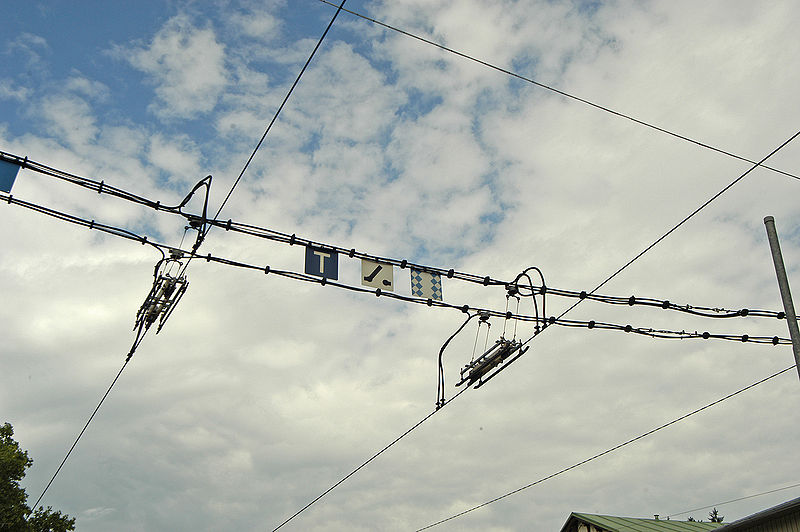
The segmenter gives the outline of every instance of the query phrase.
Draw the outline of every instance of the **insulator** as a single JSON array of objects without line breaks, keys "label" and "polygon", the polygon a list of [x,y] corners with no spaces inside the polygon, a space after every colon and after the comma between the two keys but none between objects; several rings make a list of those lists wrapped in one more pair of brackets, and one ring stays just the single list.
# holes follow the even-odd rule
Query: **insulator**
[{"label": "insulator", "polygon": [[522,347],[522,342],[511,341],[501,338],[490,348],[486,352],[473,362],[465,366],[461,371],[461,381],[455,385],[457,386],[467,382],[471,385],[480,379],[490,371],[499,365],[511,355]]}]

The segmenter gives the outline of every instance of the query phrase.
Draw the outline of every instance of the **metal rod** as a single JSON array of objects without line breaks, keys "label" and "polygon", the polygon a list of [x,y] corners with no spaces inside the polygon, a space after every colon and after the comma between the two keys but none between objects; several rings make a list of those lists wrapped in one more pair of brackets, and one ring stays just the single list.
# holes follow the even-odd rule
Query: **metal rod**
[{"label": "metal rod", "polygon": [[766,216],[764,220],[778,282],[779,289],[783,304],[792,344],[795,361],[797,365],[798,376],[800,377],[800,333],[794,308],[792,298],[776,230],[774,219],[772,216]]}]

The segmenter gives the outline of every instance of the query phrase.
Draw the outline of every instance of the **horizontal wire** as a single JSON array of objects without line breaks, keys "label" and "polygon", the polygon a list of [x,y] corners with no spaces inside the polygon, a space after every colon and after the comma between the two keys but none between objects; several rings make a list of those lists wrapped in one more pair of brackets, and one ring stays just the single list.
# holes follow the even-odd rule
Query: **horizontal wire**
[{"label": "horizontal wire", "polygon": [[[19,156],[0,151],[0,159],[48,176],[63,180],[101,194],[106,194],[160,211],[182,216],[189,221],[203,223],[230,231],[289,245],[310,246],[338,252],[351,258],[364,259],[397,266],[401,269],[409,268],[485,286],[510,286],[510,282],[486,276],[420,264],[401,259],[360,252],[355,249],[313,240],[255,225],[228,220],[208,219],[180,211],[180,206],[169,206],[107,184],[65,172]],[[664,299],[631,296],[627,297],[605,295],[584,291],[569,290],[535,285],[521,286],[520,290],[529,290],[533,293],[591,301],[620,306],[646,306],[712,318],[759,317],[785,319],[785,313],[780,311],[742,308],[732,309],[716,306],[705,306],[673,303]]]},{"label": "horizontal wire", "polygon": [[606,330],[614,330],[662,339],[714,339],[775,345],[792,343],[789,339],[776,336],[752,336],[745,334],[713,334],[706,331],[700,332],[675,331],[618,324],[592,320],[588,321],[567,320],[562,317],[542,317],[501,311],[467,305],[457,305],[439,300],[404,295],[386,291],[347,284],[321,277],[289,270],[275,269],[267,265],[257,265],[209,254],[201,255],[194,252],[152,241],[146,237],[127,230],[72,215],[15,198],[0,192],[0,201],[19,206],[77,225],[152,246],[160,250],[177,251],[189,257],[239,268],[258,271],[312,284],[327,285],[342,289],[360,293],[368,293],[408,303],[458,310],[464,312],[471,310],[486,314],[490,317],[536,323],[544,326],[555,325],[567,327]]},{"label": "horizontal wire", "polygon": [[83,177],[50,167],[27,158],[0,151],[0,160],[14,164],[26,169],[64,181],[91,190],[100,194],[106,194],[135,203],[159,210],[173,210],[177,213],[177,208],[162,206],[160,202],[154,201],[107,184],[103,181],[98,181]]},{"label": "horizontal wire", "polygon": [[[665,134],[741,161],[753,164],[759,164],[755,161],[664,128],[596,103],[586,99],[537,81],[514,72],[448,47],[441,44],[356,12],[348,9],[341,9],[352,15],[375,24],[463,58],[551,92],[594,108]],[[800,176],[769,166],[760,163],[759,167],[799,180]],[[337,8],[337,6],[328,0],[318,0],[321,2]]]},{"label": "horizontal wire", "polygon": [[[409,268],[486,286],[510,286],[511,282],[485,276],[413,263],[406,260],[360,252],[352,248],[311,240],[292,234],[284,233],[262,227],[229,220],[205,220],[209,225],[213,225],[232,231],[289,245],[310,246],[337,252],[352,258],[364,259],[396,266],[402,269]],[[601,303],[625,306],[649,306],[712,318],[761,317],[785,319],[784,313],[777,311],[745,308],[736,310],[726,308],[673,303],[668,300],[634,296],[626,297],[605,295],[534,285],[532,287],[532,293],[596,301]],[[524,290],[528,289],[527,285],[519,287]],[[193,215],[184,215],[191,220]]]},{"label": "horizontal wire", "polygon": [[421,528],[415,532],[420,532],[452,520],[493,503],[530,488],[606,455],[664,429],[746,391],[795,368],[796,364],[784,369],[701,407],[626,441],[574,464],[507,493],[461,512]]}]

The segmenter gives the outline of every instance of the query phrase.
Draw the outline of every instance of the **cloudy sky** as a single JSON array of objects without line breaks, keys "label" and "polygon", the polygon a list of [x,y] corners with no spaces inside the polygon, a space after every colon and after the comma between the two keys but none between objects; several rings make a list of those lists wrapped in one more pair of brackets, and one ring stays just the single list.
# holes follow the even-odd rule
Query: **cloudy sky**
[{"label": "cloudy sky", "polygon": [[[220,216],[376,255],[507,280],[531,265],[540,267],[551,287],[588,292],[753,165],[582,103],[342,12]],[[270,530],[435,409],[438,349],[463,321],[463,314],[195,260],[188,267],[189,290],[160,334],[147,336],[42,502],[76,517],[79,530]],[[177,204],[199,179],[213,175],[210,210],[217,210],[336,9],[317,0],[122,2],[31,1],[6,5],[0,48],[0,150],[107,183],[167,204]],[[560,471],[794,364],[790,347],[715,340],[661,340],[622,332],[552,327],[531,342],[529,352],[485,386],[467,391],[281,530],[416,530]],[[750,160],[761,160],[800,129],[797,21],[800,5],[787,1],[393,1],[349,0],[347,8],[615,111]],[[133,319],[153,281],[156,250],[7,205],[0,207],[1,326],[0,413],[35,461],[24,483],[34,502],[120,367],[134,338]],[[796,484],[800,383],[794,369],[658,433],[543,483],[433,528],[443,530],[558,530],[572,511],[643,517],[671,514]],[[800,290],[799,180],[759,167],[608,283],[598,293],[725,308],[781,309],[762,218],[775,217],[791,282]],[[184,235],[185,220],[21,170],[13,197],[124,228],[176,247]],[[755,317],[713,320],[645,307],[614,307],[589,300],[566,317],[680,331],[789,336],[784,321]],[[303,272],[304,249],[214,229],[201,251],[245,262]],[[505,311],[505,290],[445,279],[445,302]],[[460,368],[472,357],[477,326],[471,322],[444,352],[447,397],[453,397]],[[718,507],[727,522],[800,495],[797,488]],[[800,175],[800,139],[768,160],[774,168]],[[340,282],[359,286],[361,262],[339,257]],[[548,296],[546,313],[558,316],[576,300]],[[394,270],[397,294],[409,295],[409,270]],[[489,343],[503,333],[504,321],[493,318]],[[531,323],[520,323],[517,337],[533,335]],[[707,508],[674,518],[706,518]]]}]

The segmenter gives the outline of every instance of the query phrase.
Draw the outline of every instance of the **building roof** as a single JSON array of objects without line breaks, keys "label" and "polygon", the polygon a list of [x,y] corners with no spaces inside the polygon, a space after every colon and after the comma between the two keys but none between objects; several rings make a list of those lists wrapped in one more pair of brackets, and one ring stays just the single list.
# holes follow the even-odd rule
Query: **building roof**
[{"label": "building roof", "polygon": [[561,532],[569,532],[571,523],[584,522],[611,532],[701,532],[713,530],[722,527],[724,523],[661,520],[610,516],[580,513],[573,512],[562,528]]},{"label": "building roof", "polygon": [[728,524],[725,528],[725,532],[733,532],[741,529],[745,529],[763,521],[777,519],[791,513],[797,512],[800,507],[800,498],[796,498],[774,507],[770,508]]}]

